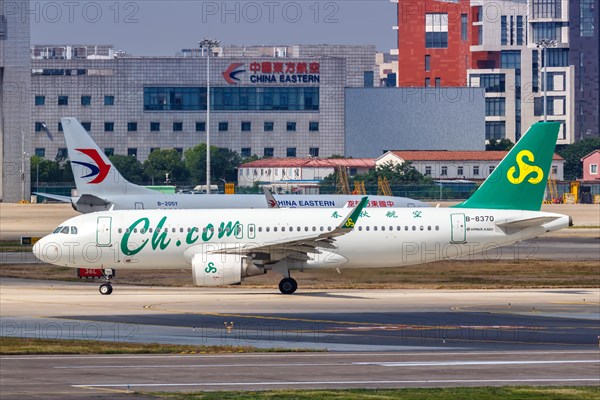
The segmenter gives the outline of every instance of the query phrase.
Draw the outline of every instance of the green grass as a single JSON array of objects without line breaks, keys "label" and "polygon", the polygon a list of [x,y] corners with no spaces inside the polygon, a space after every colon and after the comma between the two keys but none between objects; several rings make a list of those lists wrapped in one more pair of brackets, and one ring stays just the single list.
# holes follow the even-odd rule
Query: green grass
[{"label": "green grass", "polygon": [[376,400],[399,399],[424,400],[443,399],[512,400],[597,400],[600,396],[600,388],[591,386],[555,387],[533,387],[512,386],[508,387],[441,388],[389,389],[324,390],[284,390],[249,392],[233,391],[193,393],[187,394],[165,393],[151,393],[156,397],[177,400],[242,400],[267,399],[288,400],[339,399]]},{"label": "green grass", "polygon": [[248,346],[213,346],[175,345],[152,343],[136,343],[81,340],[40,339],[26,338],[0,337],[0,355],[18,355],[35,354],[39,355],[60,354],[202,354],[272,352],[296,352],[317,351],[319,350],[269,348],[265,349]]},{"label": "green grass", "polygon": [[0,252],[31,252],[33,246],[29,245],[22,246],[19,241],[0,241]]}]

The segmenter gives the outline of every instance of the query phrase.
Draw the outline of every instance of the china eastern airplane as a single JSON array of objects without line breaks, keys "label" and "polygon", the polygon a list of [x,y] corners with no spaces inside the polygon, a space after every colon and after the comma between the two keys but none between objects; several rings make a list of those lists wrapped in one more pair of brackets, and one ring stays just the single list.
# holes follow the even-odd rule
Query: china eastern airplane
[{"label": "china eastern airplane", "polygon": [[553,122],[541,122],[533,125],[474,194],[463,203],[449,208],[425,208],[367,209],[368,198],[364,197],[355,208],[325,209],[281,209],[153,210],[110,211],[77,216],[64,222],[52,233],[36,243],[32,252],[42,261],[64,267],[102,269],[109,280],[100,287],[101,294],[111,294],[110,278],[115,269],[191,269],[193,281],[198,286],[209,287],[241,283],[243,279],[271,272],[282,274],[279,290],[285,294],[295,293],[298,283],[290,276],[291,272],[329,268],[364,268],[404,266],[454,258],[510,244],[570,226],[569,216],[540,211],[560,124]]},{"label": "china eastern airplane", "polygon": [[[354,205],[359,203],[361,196],[351,195],[278,195],[274,197],[259,195],[227,195],[165,194],[128,182],[117,170],[107,157],[98,147],[76,118],[61,118],[62,125],[75,181],[78,197],[71,197],[40,193],[35,194],[64,202],[71,203],[74,209],[82,213],[110,210],[157,209],[271,208],[285,207],[290,208],[341,208],[349,203]],[[389,208],[404,207],[428,207],[428,204],[408,198],[385,196],[371,196],[369,206]]]}]

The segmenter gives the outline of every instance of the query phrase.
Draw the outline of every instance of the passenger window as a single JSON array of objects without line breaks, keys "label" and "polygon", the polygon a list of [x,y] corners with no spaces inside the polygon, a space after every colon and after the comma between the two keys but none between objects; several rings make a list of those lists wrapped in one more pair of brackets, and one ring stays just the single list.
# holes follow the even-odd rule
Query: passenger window
[{"label": "passenger window", "polygon": [[71,234],[77,234],[78,231],[76,227],[74,226],[72,226],[71,229]]},{"label": "passenger window", "polygon": [[327,228],[328,231],[331,231],[332,229],[329,225]]},{"label": "passenger window", "polygon": [[376,227],[375,225],[373,228],[374,231],[377,231],[378,229],[377,225]]},{"label": "passenger window", "polygon": [[297,231],[300,232],[301,231],[301,227],[297,227]]},{"label": "passenger window", "polygon": [[324,231],[324,227],[322,225],[320,228],[321,233],[322,232]]},{"label": "passenger window", "polygon": [[366,229],[366,231],[370,231],[370,227],[368,226],[364,229]]},{"label": "passenger window", "polygon": [[313,233],[314,232],[316,231],[316,227],[314,225],[312,228]]},{"label": "passenger window", "polygon": [[[182,228],[180,228],[180,233],[183,233],[184,231],[184,229]],[[188,230],[189,232],[189,227]]]},{"label": "passenger window", "polygon": [[362,231],[362,226],[359,226],[358,229],[360,231]]},{"label": "passenger window", "polygon": [[407,226],[405,226],[405,231],[408,231],[409,229],[409,227]]},{"label": "passenger window", "polygon": [[397,226],[397,231],[401,231],[401,226]]},{"label": "passenger window", "polygon": [[118,231],[118,233],[122,233],[122,228],[119,228]]},{"label": "passenger window", "polygon": [[56,228],[53,232],[54,233],[59,233],[62,229],[64,227],[60,226]]},{"label": "passenger window", "polygon": [[435,229],[437,231],[439,231],[439,226],[436,226]]},{"label": "passenger window", "polygon": [[278,230],[277,226],[276,228],[275,226],[273,229],[274,232],[277,232]]},{"label": "passenger window", "polygon": [[138,231],[136,227],[134,230],[134,233],[137,233]]},{"label": "passenger window", "polygon": [[142,228],[140,231],[141,234],[145,234],[146,232],[146,230]]},{"label": "passenger window", "polygon": [[69,228],[70,227],[66,226],[59,232],[63,234],[68,234],[69,232]]},{"label": "passenger window", "polygon": [[270,227],[266,227],[266,232],[269,232],[270,231]]},{"label": "passenger window", "polygon": [[153,232],[153,228],[150,228],[149,231],[151,234]]},{"label": "passenger window", "polygon": [[415,231],[416,231],[416,226],[412,226],[412,230]]},{"label": "passenger window", "polygon": [[258,232],[262,232],[262,227],[259,227],[258,230]]},{"label": "passenger window", "polygon": [[432,229],[432,227],[430,226],[428,226],[428,231],[431,231]]},{"label": "passenger window", "polygon": [[309,231],[309,227],[305,226],[305,231],[308,232]]},{"label": "passenger window", "polygon": [[420,226],[420,231],[423,231],[424,230],[424,226]]}]

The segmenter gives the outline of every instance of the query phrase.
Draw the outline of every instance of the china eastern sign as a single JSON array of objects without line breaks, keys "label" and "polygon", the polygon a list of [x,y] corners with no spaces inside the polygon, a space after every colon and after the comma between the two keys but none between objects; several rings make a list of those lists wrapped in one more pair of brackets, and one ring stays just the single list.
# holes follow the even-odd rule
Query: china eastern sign
[{"label": "china eastern sign", "polygon": [[234,85],[241,82],[240,75],[248,75],[248,81],[251,83],[288,83],[292,84],[297,83],[320,83],[320,63],[316,62],[306,63],[308,62],[275,62],[268,61],[264,62],[250,62],[247,68],[245,63],[233,63],[223,72],[223,76],[227,83]]}]

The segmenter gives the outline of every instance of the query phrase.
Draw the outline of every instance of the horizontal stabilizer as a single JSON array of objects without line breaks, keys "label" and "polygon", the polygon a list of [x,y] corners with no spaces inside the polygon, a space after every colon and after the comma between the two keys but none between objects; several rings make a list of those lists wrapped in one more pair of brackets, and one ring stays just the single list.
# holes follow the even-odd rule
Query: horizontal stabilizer
[{"label": "horizontal stabilizer", "polygon": [[83,194],[76,202],[77,205],[84,205],[92,207],[104,206],[105,207],[109,205],[111,203],[99,197],[89,194]]},{"label": "horizontal stabilizer", "polygon": [[71,203],[72,199],[71,197],[67,196],[58,195],[46,193],[38,192],[33,192],[34,195],[39,196],[46,197],[46,198],[66,203]]},{"label": "horizontal stabilizer", "polygon": [[518,229],[522,229],[539,226],[551,222],[560,218],[559,216],[548,216],[544,217],[523,218],[519,219],[509,219],[503,222],[497,223],[496,224],[499,228]]}]

